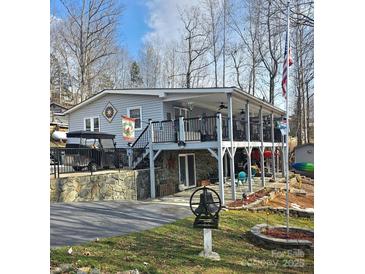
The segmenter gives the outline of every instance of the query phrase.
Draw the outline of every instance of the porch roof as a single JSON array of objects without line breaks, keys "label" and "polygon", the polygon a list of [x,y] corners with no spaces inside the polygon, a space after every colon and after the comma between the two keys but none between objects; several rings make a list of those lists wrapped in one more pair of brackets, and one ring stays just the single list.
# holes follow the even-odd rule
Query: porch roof
[{"label": "porch roof", "polygon": [[[257,113],[261,105],[264,113],[273,113],[278,116],[285,115],[285,111],[259,99],[235,87],[220,87],[218,88],[193,88],[189,89],[185,88],[146,88],[142,89],[140,88],[103,90],[93,96],[64,112],[63,115],[66,115],[94,101],[107,94],[132,95],[137,95],[158,96],[164,101],[178,101],[183,104],[191,103],[194,105],[214,111],[218,111],[218,107],[221,102],[227,105],[227,93],[233,93],[233,114],[237,114],[244,108],[247,101],[250,103],[250,112]],[[224,114],[228,111],[222,108],[221,112]]]}]

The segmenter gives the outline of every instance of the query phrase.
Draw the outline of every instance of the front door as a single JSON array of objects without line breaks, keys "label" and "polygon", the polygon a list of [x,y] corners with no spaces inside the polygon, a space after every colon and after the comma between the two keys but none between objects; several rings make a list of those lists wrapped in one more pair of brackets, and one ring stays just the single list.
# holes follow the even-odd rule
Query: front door
[{"label": "front door", "polygon": [[193,154],[179,154],[179,180],[180,184],[184,184],[187,187],[195,187],[196,185],[196,180],[195,159],[195,155]]}]

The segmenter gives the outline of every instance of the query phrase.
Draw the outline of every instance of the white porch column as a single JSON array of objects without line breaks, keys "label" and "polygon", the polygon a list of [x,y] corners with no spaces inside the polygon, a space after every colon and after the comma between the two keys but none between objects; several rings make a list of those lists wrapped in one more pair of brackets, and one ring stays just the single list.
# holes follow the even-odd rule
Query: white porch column
[{"label": "white porch column", "polygon": [[227,155],[228,153],[226,152],[223,157],[224,161],[224,177],[226,178],[228,175],[228,155]]},{"label": "white porch column", "polygon": [[274,141],[275,143],[274,135],[274,131],[275,127],[274,122],[274,115],[275,114],[271,113],[271,131],[272,147],[272,169],[271,167],[272,171],[273,179],[276,180],[275,165],[275,157],[274,152],[275,154],[275,150]]},{"label": "white porch column", "polygon": [[264,188],[265,184],[265,166],[264,153],[265,149],[264,145],[263,128],[263,123],[262,110],[262,106],[261,106],[259,111],[260,127],[260,139],[261,143],[260,156],[261,176],[261,184]]},{"label": "white porch column", "polygon": [[149,128],[150,132],[149,137],[149,157],[150,175],[150,189],[151,197],[153,200],[156,196],[155,189],[155,174],[154,161],[153,142],[153,130],[152,121],[149,121]]},{"label": "white porch column", "polygon": [[281,151],[282,153],[281,152],[281,157],[282,173],[282,177],[285,177],[286,170],[285,167],[285,153],[284,144],[285,140],[283,134],[281,137],[282,141],[281,146],[282,147]]},{"label": "white porch column", "polygon": [[221,113],[218,113],[217,116],[217,139],[218,145],[217,149],[218,163],[218,168],[219,188],[219,194],[221,198],[222,204],[223,205],[225,204],[224,193],[224,186],[223,167],[223,163],[222,134],[222,118]]},{"label": "white porch column", "polygon": [[234,162],[235,150],[233,146],[234,137],[233,134],[233,109],[232,94],[228,92],[227,96],[228,106],[228,127],[229,131],[230,149],[230,174],[231,182],[232,200],[236,200],[236,194],[235,175],[235,164]]},{"label": "white porch column", "polygon": [[185,135],[184,122],[184,118],[185,117],[181,116],[179,118],[179,138],[178,142],[180,143],[182,143],[180,142],[185,143]]},{"label": "white porch column", "polygon": [[247,164],[248,182],[248,191],[251,192],[252,192],[252,181],[251,162],[251,150],[252,150],[250,142],[250,111],[249,102],[247,99],[246,106],[246,134],[248,145],[248,146],[246,150],[247,154]]}]

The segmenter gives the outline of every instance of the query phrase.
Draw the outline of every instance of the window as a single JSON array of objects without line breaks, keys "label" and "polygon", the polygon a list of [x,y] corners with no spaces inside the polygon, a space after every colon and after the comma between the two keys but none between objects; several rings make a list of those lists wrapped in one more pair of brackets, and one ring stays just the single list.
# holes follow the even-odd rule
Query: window
[{"label": "window", "polygon": [[141,125],[142,117],[142,112],[141,107],[132,107],[127,109],[128,113],[128,117],[136,119],[135,120],[135,130],[138,130],[142,129],[142,123]]},{"label": "window", "polygon": [[84,129],[85,131],[89,131],[100,132],[100,126],[99,117],[91,117],[89,118],[85,118],[84,121]]},{"label": "window", "polygon": [[171,112],[167,112],[166,115],[167,120],[171,120]]},{"label": "window", "polygon": [[174,108],[175,119],[177,119],[181,116],[185,117],[183,118],[188,118],[189,114],[189,113],[188,109],[185,108],[175,107]]}]

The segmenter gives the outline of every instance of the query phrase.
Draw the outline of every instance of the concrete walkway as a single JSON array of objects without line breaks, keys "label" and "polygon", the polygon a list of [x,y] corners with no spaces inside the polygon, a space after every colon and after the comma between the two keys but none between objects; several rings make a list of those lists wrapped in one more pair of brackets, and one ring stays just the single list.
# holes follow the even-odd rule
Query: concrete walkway
[{"label": "concrete walkway", "polygon": [[75,245],[101,238],[115,236],[148,229],[168,223],[192,215],[190,208],[186,206],[167,204],[159,202],[125,201],[104,201],[102,202],[57,203],[52,203],[50,208],[51,216],[50,234],[51,242],[51,247]]}]

